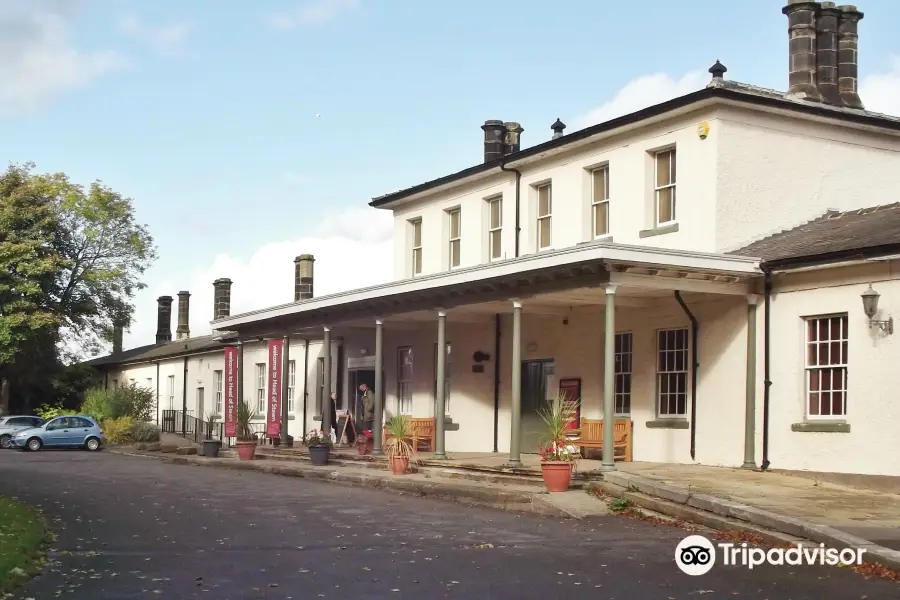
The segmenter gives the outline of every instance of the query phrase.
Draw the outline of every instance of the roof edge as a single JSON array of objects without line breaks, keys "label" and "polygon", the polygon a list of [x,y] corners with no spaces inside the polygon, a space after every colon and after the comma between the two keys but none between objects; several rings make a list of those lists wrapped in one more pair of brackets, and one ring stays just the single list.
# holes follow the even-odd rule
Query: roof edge
[{"label": "roof edge", "polygon": [[850,260],[869,260],[900,253],[900,242],[822,253],[789,257],[781,259],[775,259],[760,262],[760,269],[769,273],[775,270],[790,270]]}]

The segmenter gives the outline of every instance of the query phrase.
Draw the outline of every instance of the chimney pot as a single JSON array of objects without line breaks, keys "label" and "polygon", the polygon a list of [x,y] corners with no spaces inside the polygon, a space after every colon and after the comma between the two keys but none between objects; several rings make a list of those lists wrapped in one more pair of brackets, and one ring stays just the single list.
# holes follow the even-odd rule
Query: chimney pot
[{"label": "chimney pot", "polygon": [[123,352],[123,339],[125,323],[119,319],[113,322],[112,351],[113,354],[119,354]]},{"label": "chimney pot", "polygon": [[710,67],[708,71],[712,76],[713,79],[724,79],[724,73],[727,72],[727,68],[717,59],[715,63]]},{"label": "chimney pot", "polygon": [[518,122],[507,122],[504,124],[505,132],[504,155],[518,152],[520,149],[521,132],[522,134],[524,130]]},{"label": "chimney pot", "polygon": [[817,54],[816,52],[817,87],[825,102],[832,105],[843,105],[838,90],[838,27],[841,11],[836,8],[834,2],[821,2],[816,27]]},{"label": "chimney pot", "polygon": [[173,300],[172,296],[161,296],[157,299],[158,305],[158,327],[156,335],[156,343],[161,344],[171,342],[172,338],[171,329],[171,307]]},{"label": "chimney pot", "polygon": [[180,291],[178,294],[178,324],[176,330],[176,339],[186,339],[190,337],[189,330],[189,299],[191,294],[187,291]]},{"label": "chimney pot", "polygon": [[313,255],[309,254],[304,254],[294,258],[295,268],[295,285],[294,302],[311,299],[314,293],[314,265],[315,259]]},{"label": "chimney pot", "polygon": [[505,136],[506,132],[503,120],[487,120],[481,127],[484,132],[484,162],[488,163],[502,158],[504,154]]},{"label": "chimney pot", "polygon": [[789,0],[788,4],[781,11],[788,17],[789,25],[789,87],[788,94],[795,97],[812,101],[822,101],[817,85],[817,20],[820,8],[818,3],[799,0]]},{"label": "chimney pot", "polygon": [[230,316],[230,294],[232,282],[229,278],[220,278],[213,281],[214,291],[214,302],[213,319],[216,320]]},{"label": "chimney pot", "polygon": [[551,128],[553,132],[552,139],[556,139],[562,137],[564,134],[564,130],[566,126],[558,117],[552,126],[551,124]]},{"label": "chimney pot", "polygon": [[839,96],[844,106],[857,109],[865,108],[858,94],[858,22],[865,16],[853,5],[842,5],[837,7],[840,12],[838,27],[838,34],[837,71]]}]

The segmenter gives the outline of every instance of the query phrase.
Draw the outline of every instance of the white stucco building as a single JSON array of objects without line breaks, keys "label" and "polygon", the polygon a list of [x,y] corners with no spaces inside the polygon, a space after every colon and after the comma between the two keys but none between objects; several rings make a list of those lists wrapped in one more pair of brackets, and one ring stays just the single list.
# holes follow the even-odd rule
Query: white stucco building
[{"label": "white stucco building", "polygon": [[[787,94],[726,80],[724,67],[717,60],[708,87],[686,95],[567,135],[557,120],[551,140],[521,150],[519,122],[485,121],[483,161],[473,167],[371,200],[372,209],[391,210],[395,218],[395,282],[324,297],[297,296],[293,302],[241,315],[218,313],[212,324],[217,336],[244,340],[244,399],[261,394],[254,369],[265,360],[264,344],[253,340],[290,335],[291,359],[308,365],[295,371],[291,434],[318,418],[322,385],[338,390],[340,407],[354,409],[358,382],[376,383],[386,413],[433,417],[444,403],[444,419],[437,419],[437,452],[508,452],[512,463],[539,444],[540,424],[536,410],[557,396],[561,382],[580,388],[581,417],[631,420],[633,460],[889,475],[900,475],[897,403],[893,391],[900,383],[900,350],[889,319],[900,303],[900,205],[894,204],[900,181],[900,119],[867,111],[856,93],[856,24],[863,15],[852,8],[804,2],[787,6],[792,51]],[[192,350],[190,338],[101,359],[111,378],[159,381],[161,406],[199,411],[216,397],[223,345],[210,337]],[[438,337],[447,343],[444,387],[438,384]],[[872,285],[881,302],[867,314],[862,296]]]}]

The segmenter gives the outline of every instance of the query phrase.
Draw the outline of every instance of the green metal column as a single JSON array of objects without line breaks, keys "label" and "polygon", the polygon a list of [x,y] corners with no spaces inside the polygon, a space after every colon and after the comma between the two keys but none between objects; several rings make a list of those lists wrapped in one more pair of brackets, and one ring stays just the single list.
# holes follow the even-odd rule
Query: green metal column
[{"label": "green metal column", "polygon": [[375,389],[371,391],[375,397],[375,414],[372,428],[373,440],[373,455],[379,455],[383,454],[382,446],[383,418],[384,385],[383,378],[383,320],[376,320],[375,337]]},{"label": "green metal column", "polygon": [[747,297],[748,302],[747,325],[746,385],[745,408],[745,426],[744,461],[742,467],[748,469],[756,469],[755,456],[756,385],[757,325],[757,308],[758,298],[755,294]]},{"label": "green metal column", "polygon": [[325,325],[324,329],[323,344],[324,359],[323,369],[322,414],[322,431],[329,436],[332,425],[331,420],[331,358],[331,328]]},{"label": "green metal column", "polygon": [[509,462],[510,466],[522,466],[520,454],[521,432],[521,354],[522,304],[516,299],[513,303],[513,325],[511,358],[512,362],[511,411],[511,432]]},{"label": "green metal column", "polygon": [[604,361],[603,439],[601,471],[615,471],[614,442],[615,377],[615,297],[616,285],[606,285],[605,325],[604,340],[605,340]]},{"label": "green metal column", "polygon": [[438,315],[436,386],[435,427],[435,449],[433,459],[447,459],[445,451],[445,380],[446,358],[446,313],[439,310]]}]

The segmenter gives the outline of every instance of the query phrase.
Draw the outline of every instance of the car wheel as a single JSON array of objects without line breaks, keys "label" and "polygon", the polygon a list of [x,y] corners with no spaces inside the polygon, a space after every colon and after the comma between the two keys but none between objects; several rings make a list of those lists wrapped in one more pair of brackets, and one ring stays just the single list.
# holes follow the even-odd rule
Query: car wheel
[{"label": "car wheel", "polygon": [[11,436],[9,435],[4,435],[0,436],[0,448],[7,449],[10,447],[11,443]]},{"label": "car wheel", "polygon": [[100,447],[100,442],[97,438],[91,437],[86,442],[85,446],[87,450],[92,451],[97,451]]},{"label": "car wheel", "polygon": [[28,440],[27,445],[28,450],[32,451],[36,451],[40,450],[42,446],[42,442],[39,438],[35,437]]}]

